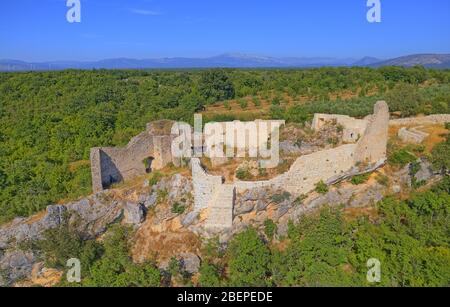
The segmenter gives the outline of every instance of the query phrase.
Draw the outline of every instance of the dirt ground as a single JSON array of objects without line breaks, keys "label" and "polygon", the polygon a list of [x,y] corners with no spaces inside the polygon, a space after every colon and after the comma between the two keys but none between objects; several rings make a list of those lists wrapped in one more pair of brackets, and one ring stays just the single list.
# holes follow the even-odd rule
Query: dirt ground
[{"label": "dirt ground", "polygon": [[132,257],[135,262],[140,263],[147,261],[156,261],[157,263],[161,263],[167,261],[181,253],[193,253],[198,254],[200,253],[201,243],[200,239],[193,233],[186,230],[183,230],[178,218],[172,220],[166,221],[160,224],[155,224],[154,218],[150,217],[144,222],[144,225],[137,231],[132,240]]}]

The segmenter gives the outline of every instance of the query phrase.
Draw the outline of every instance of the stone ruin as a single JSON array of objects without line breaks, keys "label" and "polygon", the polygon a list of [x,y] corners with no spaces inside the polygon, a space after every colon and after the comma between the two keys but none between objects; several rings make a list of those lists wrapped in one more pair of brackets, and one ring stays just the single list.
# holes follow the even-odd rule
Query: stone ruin
[{"label": "stone ruin", "polygon": [[356,119],[349,116],[341,115],[319,114],[315,114],[312,124],[312,130],[318,131],[328,123],[334,123],[343,127],[343,141],[347,143],[353,143],[359,140],[359,139],[365,132],[368,122],[368,116],[364,119]]},{"label": "stone ruin", "polygon": [[419,129],[423,128],[421,127],[409,128],[403,127],[398,131],[398,136],[403,142],[408,143],[412,143],[419,144],[423,142],[429,135],[429,134],[419,130]]},{"label": "stone ruin", "polygon": [[170,134],[174,121],[156,121],[148,124],[146,130],[131,140],[126,147],[121,148],[115,147],[104,147],[92,148],[90,155],[93,191],[97,193],[109,188],[112,184],[132,179],[163,168],[170,163],[179,164],[178,160],[172,157],[171,145],[173,140],[178,136]]},{"label": "stone ruin", "polygon": [[[385,101],[379,101],[374,108],[374,114],[362,119],[357,119],[346,116],[336,115],[316,114],[312,126],[316,131],[321,129],[328,121],[342,126],[345,144],[336,148],[316,152],[306,155],[300,156],[286,173],[269,180],[252,182],[238,181],[231,183],[226,183],[222,177],[208,174],[202,166],[199,158],[192,158],[191,163],[194,191],[194,213],[207,209],[208,213],[205,224],[207,230],[213,232],[226,230],[231,228],[233,224],[233,211],[236,197],[236,193],[241,193],[251,189],[269,187],[275,189],[282,189],[297,197],[308,193],[314,190],[317,183],[323,181],[329,185],[357,174],[373,171],[385,163],[387,147],[389,119],[389,108]],[[91,152],[91,158],[93,185],[94,192],[102,191],[114,183],[133,178],[164,167],[170,163],[178,165],[182,162],[172,157],[171,149],[172,142],[178,135],[171,134],[171,128],[174,123],[169,121],[161,121],[148,124],[146,131],[132,139],[125,148],[93,148]]]},{"label": "stone ruin", "polygon": [[349,143],[333,149],[319,151],[308,155],[300,156],[291,167],[289,171],[271,180],[254,182],[238,181],[231,183],[225,183],[222,177],[208,174],[202,166],[199,159],[195,158],[191,160],[194,189],[194,196],[195,210],[199,212],[205,209],[209,210],[205,225],[206,229],[211,232],[220,232],[233,228],[233,212],[236,195],[252,189],[262,188],[283,189],[295,197],[304,195],[314,190],[317,183],[321,181],[331,184],[358,174],[370,172],[384,165],[386,160],[389,120],[389,108],[385,101],[379,101],[374,108],[374,114],[362,120],[355,119],[345,116],[320,114],[315,116],[313,128],[318,130],[328,121],[334,121],[342,126],[348,137],[345,141]]}]

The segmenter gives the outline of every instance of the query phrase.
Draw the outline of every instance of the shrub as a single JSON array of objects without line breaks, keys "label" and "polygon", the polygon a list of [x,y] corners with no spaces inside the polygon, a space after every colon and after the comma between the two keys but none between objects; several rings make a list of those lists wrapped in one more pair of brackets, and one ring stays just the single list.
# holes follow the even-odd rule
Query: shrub
[{"label": "shrub", "polygon": [[212,261],[215,259],[220,258],[223,256],[223,252],[219,238],[220,237],[213,237],[215,238],[207,239],[205,243],[202,247],[202,253],[204,257],[207,261],[211,260]]},{"label": "shrub", "polygon": [[177,202],[173,204],[172,209],[172,213],[181,215],[182,214],[185,212],[186,208],[185,206],[181,205]]},{"label": "shrub", "polygon": [[303,195],[301,195],[295,199],[294,204],[295,205],[297,206],[302,204],[305,199],[306,201],[307,195],[301,194]]},{"label": "shrub", "polygon": [[354,185],[359,185],[367,182],[370,176],[370,173],[365,173],[367,174],[363,174],[355,176],[351,179],[351,183]]},{"label": "shrub", "polygon": [[270,118],[273,119],[285,119],[286,116],[285,109],[279,106],[273,105],[270,108]]},{"label": "shrub", "polygon": [[247,168],[241,168],[237,170],[236,174],[236,178],[238,178],[240,180],[249,180],[251,177],[251,175]]},{"label": "shrub", "polygon": [[339,143],[339,139],[336,137],[331,137],[327,139],[327,142],[328,144],[336,146]]},{"label": "shrub", "polygon": [[416,86],[400,83],[391,91],[386,94],[386,99],[389,103],[390,110],[394,112],[399,110],[404,118],[410,116],[417,114],[419,108],[423,103],[423,97]]},{"label": "shrub", "polygon": [[81,238],[78,233],[74,231],[66,224],[64,224],[56,228],[45,231],[43,235],[43,240],[37,242],[37,247],[41,252],[43,256],[45,264],[47,267],[60,269],[65,267],[68,260],[72,258],[80,258],[82,251],[83,243]]},{"label": "shrub", "polygon": [[277,226],[274,222],[274,221],[270,219],[266,219],[268,220],[265,220],[264,225],[265,228],[264,229],[266,236],[270,239],[272,239],[274,236],[277,230]]},{"label": "shrub", "polygon": [[260,107],[261,105],[261,101],[258,97],[254,97],[253,100],[254,106],[256,107]]},{"label": "shrub", "polygon": [[199,286],[202,287],[219,287],[221,283],[220,281],[220,277],[219,270],[213,265],[206,262],[201,264],[199,272],[200,272],[199,282]]},{"label": "shrub", "polygon": [[93,265],[89,275],[83,283],[84,286],[93,287],[141,287],[160,286],[161,280],[161,274],[154,264],[148,263],[141,265],[134,264],[129,254],[128,243],[129,233],[129,229],[122,227],[116,225],[107,233],[103,242],[103,253],[100,258]]},{"label": "shrub", "polygon": [[168,271],[172,276],[173,277],[174,277],[180,274],[182,270],[181,267],[180,261],[175,257],[172,257],[169,262]]},{"label": "shrub", "polygon": [[161,273],[159,269],[152,263],[146,263],[139,265],[131,264],[127,269],[127,282],[129,286],[138,287],[157,287],[161,286]]},{"label": "shrub", "polygon": [[298,105],[290,108],[284,113],[286,113],[284,117],[285,117],[286,121],[296,123],[303,124],[310,119],[310,115],[307,109],[302,105]]},{"label": "shrub", "polygon": [[231,110],[231,107],[229,101],[225,101],[224,103],[224,107],[228,110]]},{"label": "shrub", "polygon": [[248,105],[248,103],[245,99],[241,99],[239,102],[240,107],[243,109],[247,109]]},{"label": "shrub", "polygon": [[207,70],[202,72],[200,81],[199,82],[199,92],[207,102],[212,103],[216,101],[231,99],[235,97],[235,91],[232,80],[229,78],[228,74],[225,70],[219,69],[215,69],[213,70]]},{"label": "shrub", "polygon": [[275,106],[279,106],[281,103],[281,98],[277,96],[273,98],[272,101],[272,105]]},{"label": "shrub", "polygon": [[420,214],[427,215],[431,215],[436,214],[436,215],[440,212],[445,214],[450,208],[450,195],[444,193],[440,194],[430,191],[426,191],[428,192],[421,193],[413,196],[408,202],[409,206],[417,210]]},{"label": "shrub", "polygon": [[425,152],[425,146],[421,144],[410,144],[403,148],[406,150],[412,152],[416,154],[420,154]]},{"label": "shrub", "polygon": [[156,185],[162,178],[163,176],[160,172],[156,171],[157,172],[152,172],[149,177],[149,185],[152,186]]},{"label": "shrub", "polygon": [[401,149],[392,153],[388,158],[388,162],[392,165],[400,167],[404,167],[404,166],[417,160],[416,156],[405,149]]},{"label": "shrub", "polygon": [[271,196],[271,201],[275,203],[275,204],[279,204],[287,200],[291,197],[291,194],[289,192],[285,191],[282,193],[275,194]]},{"label": "shrub", "polygon": [[377,174],[376,180],[378,183],[384,186],[388,186],[389,184],[389,179],[386,175],[380,174],[378,176]]},{"label": "shrub", "polygon": [[326,184],[322,181],[320,181],[320,182],[316,184],[316,186],[315,191],[320,194],[324,194],[328,193],[329,189],[328,185]]},{"label": "shrub", "polygon": [[267,176],[267,170],[264,168],[259,168],[258,170],[259,176],[263,177],[266,176]]},{"label": "shrub", "polygon": [[441,143],[435,146],[432,151],[432,158],[431,158],[433,165],[434,168],[439,171],[446,171],[450,170],[450,141],[449,143],[450,138],[446,141],[448,142]]},{"label": "shrub", "polygon": [[168,192],[168,191],[164,189],[162,190],[158,190],[157,193],[157,203],[162,203],[166,201],[169,193]]},{"label": "shrub", "polygon": [[268,281],[270,258],[270,251],[258,235],[257,231],[250,227],[249,229],[235,236],[230,243],[228,250],[228,265],[230,281],[230,286],[237,287],[260,287],[268,285]]}]

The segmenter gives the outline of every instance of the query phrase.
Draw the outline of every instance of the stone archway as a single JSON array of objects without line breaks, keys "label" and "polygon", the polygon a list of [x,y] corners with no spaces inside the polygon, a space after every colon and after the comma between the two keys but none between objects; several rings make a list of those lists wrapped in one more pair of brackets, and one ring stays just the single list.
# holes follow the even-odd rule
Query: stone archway
[{"label": "stone archway", "polygon": [[149,158],[145,158],[143,162],[145,167],[145,172],[148,174],[152,172],[153,171],[153,167],[152,165],[155,159],[154,157],[147,157]]}]

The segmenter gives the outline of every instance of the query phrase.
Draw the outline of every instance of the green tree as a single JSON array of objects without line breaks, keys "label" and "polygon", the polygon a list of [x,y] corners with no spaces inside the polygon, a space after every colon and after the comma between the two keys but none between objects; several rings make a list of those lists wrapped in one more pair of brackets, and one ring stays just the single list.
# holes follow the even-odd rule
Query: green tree
[{"label": "green tree", "polygon": [[228,75],[224,70],[209,70],[202,73],[201,78],[199,84],[199,91],[202,96],[210,103],[218,101],[231,99],[235,97],[235,92],[233,84]]},{"label": "green tree", "polygon": [[264,223],[264,230],[267,237],[268,238],[271,240],[274,236],[277,230],[277,226],[273,220],[269,219],[267,219]]},{"label": "green tree", "polygon": [[84,285],[98,287],[141,287],[160,286],[161,282],[161,272],[151,263],[146,263],[142,265],[138,265],[133,263],[128,250],[128,229],[118,226],[114,226],[107,235],[103,243],[103,253],[101,257],[93,263],[88,278],[84,281]]},{"label": "green tree", "polygon": [[82,253],[83,243],[79,234],[68,226],[66,222],[64,224],[56,228],[45,231],[43,235],[43,239],[37,242],[37,248],[42,252],[45,263],[48,267],[61,269],[66,267],[67,261],[72,258],[79,258]]},{"label": "green tree", "polygon": [[206,262],[201,265],[199,272],[200,272],[199,283],[200,287],[218,287],[221,285],[220,274],[219,276],[219,271],[216,266],[213,265]]},{"label": "green tree", "polygon": [[389,105],[391,112],[398,111],[402,113],[402,117],[408,117],[419,113],[420,107],[424,102],[423,96],[422,96],[417,87],[409,84],[404,84],[402,83],[397,86],[391,91],[387,93],[385,98]]},{"label": "green tree", "polygon": [[347,261],[346,255],[349,253],[350,245],[345,230],[343,221],[338,211],[326,208],[322,210],[319,217],[306,217],[296,226],[291,224],[289,228],[289,235],[290,243],[286,251],[276,255],[272,268],[276,283],[281,286],[342,286],[351,284],[351,278],[347,276],[343,268]]},{"label": "green tree", "polygon": [[446,142],[436,145],[432,152],[432,162],[435,169],[441,171],[446,171],[450,170],[450,143],[449,138]]},{"label": "green tree", "polygon": [[316,184],[315,191],[320,194],[324,194],[328,193],[329,189],[328,185],[326,184],[322,181],[320,181],[320,182]]},{"label": "green tree", "polygon": [[227,256],[229,269],[229,282],[231,286],[250,287],[257,287],[266,286],[269,284],[268,277],[270,258],[270,252],[268,248],[261,239],[255,229],[249,227],[249,229],[237,235],[230,243]]}]

